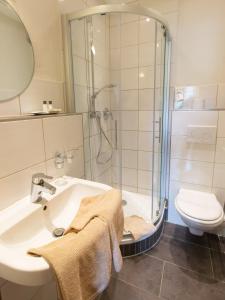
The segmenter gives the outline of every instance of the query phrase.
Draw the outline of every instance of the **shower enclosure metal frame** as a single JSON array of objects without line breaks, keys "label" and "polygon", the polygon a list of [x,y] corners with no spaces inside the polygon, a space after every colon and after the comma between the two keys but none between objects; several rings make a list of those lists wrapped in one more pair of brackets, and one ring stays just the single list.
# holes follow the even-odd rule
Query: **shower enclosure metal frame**
[{"label": "shower enclosure metal frame", "polygon": [[169,190],[169,161],[170,145],[169,122],[169,113],[170,75],[170,69],[171,47],[172,41],[168,23],[161,14],[154,10],[137,4],[108,4],[106,5],[101,5],[84,9],[75,13],[64,15],[62,19],[63,27],[63,34],[65,51],[64,56],[65,61],[66,93],[66,109],[70,112],[76,112],[73,82],[73,68],[71,64],[72,58],[72,48],[71,41],[70,22],[74,20],[80,20],[86,17],[102,14],[111,13],[125,13],[138,15],[153,19],[161,24],[165,29],[165,41],[164,64],[165,65],[163,83],[163,96],[162,133],[163,137],[161,149],[162,151],[161,178],[160,183],[161,181],[161,204],[159,210],[158,219],[154,220],[156,225],[161,220],[164,210],[167,206]]}]

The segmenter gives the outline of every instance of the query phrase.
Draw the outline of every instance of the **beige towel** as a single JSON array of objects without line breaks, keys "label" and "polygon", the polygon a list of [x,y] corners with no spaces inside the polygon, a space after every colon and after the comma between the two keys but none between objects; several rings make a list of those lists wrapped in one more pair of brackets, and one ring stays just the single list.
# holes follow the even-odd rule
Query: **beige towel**
[{"label": "beige towel", "polygon": [[132,216],[126,217],[124,221],[124,228],[125,232],[130,232],[135,240],[138,240],[143,237],[155,232],[156,228],[155,227],[152,223],[148,223],[141,217],[134,215]]},{"label": "beige towel", "polygon": [[61,296],[63,300],[86,300],[93,299],[106,288],[110,279],[113,259],[115,270],[119,271],[122,266],[122,259],[119,247],[119,242],[122,236],[124,222],[123,217],[121,193],[116,190],[110,190],[107,193],[93,197],[85,198],[82,201],[79,210],[66,234],[61,238],[49,244],[38,249],[33,249],[28,252],[34,255],[43,256],[52,267],[55,272]]},{"label": "beige towel", "polygon": [[77,234],[73,232],[69,233],[53,242],[38,249],[33,249],[28,252],[30,253],[44,257],[49,264],[54,270],[58,284],[61,300],[86,300],[93,299],[106,288],[109,282],[111,274],[112,257],[110,239],[107,224],[98,218],[94,218],[82,231]]},{"label": "beige towel", "polygon": [[98,217],[107,223],[109,227],[111,240],[113,260],[115,271],[118,272],[122,269],[122,258],[121,253],[119,247],[119,243],[122,238],[123,234],[124,224],[124,218],[123,214],[122,203],[121,192],[115,189],[111,189],[111,190],[103,194],[92,197],[88,197],[83,199],[77,214],[75,218],[72,222],[68,231],[75,230],[73,231],[78,232],[85,227],[87,223],[95,217]]}]

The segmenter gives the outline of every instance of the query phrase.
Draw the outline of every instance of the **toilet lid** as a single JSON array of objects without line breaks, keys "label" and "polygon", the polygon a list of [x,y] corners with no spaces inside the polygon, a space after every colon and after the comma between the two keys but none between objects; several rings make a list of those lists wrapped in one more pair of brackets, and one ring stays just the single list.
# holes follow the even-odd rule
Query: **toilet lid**
[{"label": "toilet lid", "polygon": [[212,221],[216,220],[221,217],[223,211],[222,207],[214,194],[210,193],[195,191],[191,190],[181,189],[176,198],[176,202],[181,211],[185,214],[191,217],[199,220],[208,221]]}]

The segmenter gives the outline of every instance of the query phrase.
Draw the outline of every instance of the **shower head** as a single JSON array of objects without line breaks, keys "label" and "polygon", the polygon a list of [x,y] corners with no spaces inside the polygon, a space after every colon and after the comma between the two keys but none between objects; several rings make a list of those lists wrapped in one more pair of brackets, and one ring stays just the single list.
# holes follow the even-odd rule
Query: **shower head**
[{"label": "shower head", "polygon": [[93,94],[92,99],[95,100],[95,99],[99,94],[100,93],[105,89],[109,88],[113,88],[117,86],[113,84],[109,84],[107,85],[106,85],[101,88],[96,92]]},{"label": "shower head", "polygon": [[97,91],[91,96],[91,113],[93,113],[95,117],[95,110],[96,112],[95,106],[95,102],[96,98],[103,90],[109,88],[113,88],[117,86],[113,84],[110,84],[106,85],[101,88]]}]

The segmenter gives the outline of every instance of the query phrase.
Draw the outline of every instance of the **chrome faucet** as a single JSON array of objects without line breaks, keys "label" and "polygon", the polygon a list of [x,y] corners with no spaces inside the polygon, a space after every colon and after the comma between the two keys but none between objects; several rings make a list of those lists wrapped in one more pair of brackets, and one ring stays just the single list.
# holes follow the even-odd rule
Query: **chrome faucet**
[{"label": "chrome faucet", "polygon": [[37,173],[32,176],[31,196],[31,202],[34,203],[39,203],[42,199],[42,193],[44,192],[48,193],[52,195],[55,194],[56,190],[56,188],[45,180],[46,179],[52,179],[53,177],[45,175],[44,173]]}]

